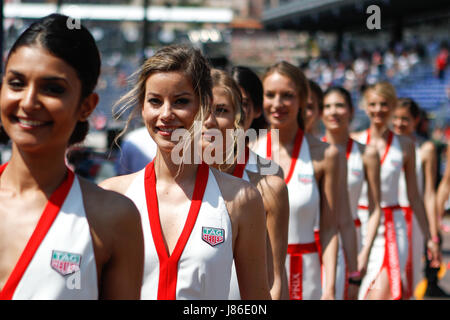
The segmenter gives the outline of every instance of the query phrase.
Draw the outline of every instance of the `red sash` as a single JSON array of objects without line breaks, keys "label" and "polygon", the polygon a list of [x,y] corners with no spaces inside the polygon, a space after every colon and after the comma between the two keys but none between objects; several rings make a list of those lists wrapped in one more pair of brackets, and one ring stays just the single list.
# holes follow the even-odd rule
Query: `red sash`
[{"label": "red sash", "polygon": [[[349,156],[351,152],[353,144],[353,139],[349,138],[347,143],[346,152],[346,157],[348,161],[349,157]],[[326,136],[323,136],[322,139],[323,142],[327,142]]]},{"label": "red sash", "polygon": [[[71,188],[74,178],[74,173],[68,169],[67,177],[65,179],[57,189],[52,193],[36,226],[21,255],[3,288],[0,293],[0,300],[11,300],[17,287],[36,252],[49,230],[52,224],[59,212]],[[7,163],[0,167],[0,176],[7,165]]]},{"label": "red sash", "polygon": [[[384,212],[385,220],[385,250],[383,263],[381,267],[380,272],[385,268],[387,268],[390,287],[390,292],[393,300],[400,300],[402,297],[402,291],[401,272],[399,259],[398,252],[398,247],[396,237],[396,233],[394,223],[393,211],[397,209],[401,209],[401,207],[397,205],[386,207],[381,208]],[[368,206],[358,206],[358,208],[368,210]]]},{"label": "red sash", "polygon": [[145,167],[145,193],[151,231],[159,260],[159,280],[157,298],[159,300],[176,300],[176,294],[178,264],[179,260],[189,238],[196,221],[202,202],[208,179],[209,168],[204,162],[198,166],[194,190],[188,215],[183,229],[181,234],[171,255],[167,251],[164,242],[160,220],[156,187],[156,179],[154,167],[154,160]]},{"label": "red sash", "polygon": [[402,208],[407,226],[407,235],[409,244],[408,251],[408,256],[406,264],[407,287],[407,291],[404,296],[408,299],[412,296],[413,292],[413,266],[412,262],[413,256],[412,236],[413,230],[413,212],[411,207],[402,207]]},{"label": "red sash", "polygon": [[302,293],[303,270],[302,259],[303,255],[318,252],[318,249],[315,242],[310,243],[300,244],[289,244],[287,253],[290,255],[290,265],[289,290],[290,300],[303,300]]},{"label": "red sash", "polygon": [[[293,174],[301,148],[304,134],[302,129],[299,128],[297,131],[294,143],[294,146],[291,158],[291,162],[289,171],[285,179],[285,183],[288,184]],[[271,159],[272,152],[271,151],[271,131],[269,130],[267,134],[267,136],[266,155],[267,159]]]}]

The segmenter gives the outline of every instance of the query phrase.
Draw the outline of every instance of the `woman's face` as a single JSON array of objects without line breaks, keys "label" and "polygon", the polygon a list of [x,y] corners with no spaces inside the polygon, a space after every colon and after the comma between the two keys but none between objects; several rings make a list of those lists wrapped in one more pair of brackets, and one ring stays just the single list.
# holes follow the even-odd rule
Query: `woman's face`
[{"label": "woman's face", "polygon": [[299,109],[300,105],[300,98],[294,82],[288,77],[275,72],[265,78],[263,82],[264,94],[264,98],[263,107],[266,118],[270,125],[276,128],[280,128],[288,126],[294,122],[297,123],[297,116],[300,111]]},{"label": "woman's face", "polygon": [[376,93],[372,90],[368,91],[365,96],[366,104],[366,112],[371,122],[375,125],[386,125],[388,124],[393,106],[391,106],[386,98]]},{"label": "woman's face", "polygon": [[80,104],[81,90],[81,83],[75,70],[61,59],[54,56],[41,47],[37,46],[24,46],[17,49],[10,57],[6,66],[0,97],[1,115],[1,121],[7,133],[13,142],[19,149],[29,152],[34,152],[43,148],[65,148],[78,120],[86,120],[87,115],[84,104]]},{"label": "woman's face", "polygon": [[245,116],[245,120],[243,126],[245,131],[247,131],[250,127],[254,119],[258,118],[261,114],[261,111],[256,111],[255,108],[253,101],[248,93],[241,87],[240,88],[240,89],[242,97],[242,106]]},{"label": "woman's face", "polygon": [[219,86],[213,87],[213,101],[211,113],[208,116],[203,125],[202,140],[202,148],[204,149],[214,141],[213,129],[217,133],[217,129],[220,133],[223,139],[222,150],[225,151],[226,149],[227,140],[232,148],[231,142],[233,138],[229,133],[234,132],[226,129],[237,129],[234,127],[235,119],[235,109],[228,91]]},{"label": "woman's face", "polygon": [[307,132],[312,129],[314,125],[318,120],[320,117],[319,103],[317,95],[311,90],[310,95],[309,93],[307,104],[305,109],[304,118],[305,129]]},{"label": "woman's face", "polygon": [[189,130],[193,124],[196,115],[199,110],[200,106],[199,98],[194,91],[191,81],[188,76],[181,72],[157,72],[148,77],[145,84],[145,93],[142,111],[142,117],[151,136],[161,151],[170,152],[179,141],[171,141],[172,134],[174,130],[179,129]]},{"label": "woman's face", "polygon": [[337,92],[331,92],[324,97],[324,106],[322,116],[322,120],[326,129],[330,131],[343,128],[348,130],[352,115],[350,108],[347,103],[345,98],[341,94]]},{"label": "woman's face", "polygon": [[414,119],[407,107],[397,107],[394,111],[392,125],[393,123],[393,129],[395,133],[399,135],[411,135],[415,130],[418,120]]}]

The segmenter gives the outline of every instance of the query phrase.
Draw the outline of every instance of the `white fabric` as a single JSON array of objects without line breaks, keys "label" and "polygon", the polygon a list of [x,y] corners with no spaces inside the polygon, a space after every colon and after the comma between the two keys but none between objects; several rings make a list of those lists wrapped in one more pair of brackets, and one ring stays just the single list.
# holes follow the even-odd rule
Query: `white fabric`
[{"label": "white fabric", "polygon": [[[84,208],[83,199],[79,183],[76,175],[74,181],[61,209],[29,264],[13,295],[13,299],[22,300],[73,300],[78,299],[83,300],[98,299],[97,274],[93,245],[89,226]],[[81,255],[80,270],[75,273],[64,276],[51,267],[52,254],[53,250]]]},{"label": "white fabric", "polygon": [[[233,259],[232,242],[232,232],[231,221],[218,185],[213,173],[209,170],[208,181],[200,210],[192,232],[181,255],[178,265],[176,299],[186,299],[191,300],[208,299],[215,300],[228,298],[231,275],[231,268]],[[159,278],[159,261],[150,226],[144,188],[145,169],[139,173],[126,192],[126,196],[133,200],[140,213],[144,236],[145,256],[143,283],[141,291],[141,300],[153,300],[157,298]],[[225,238],[224,242],[213,247],[202,240],[202,227],[208,227],[224,229],[225,233]]]}]

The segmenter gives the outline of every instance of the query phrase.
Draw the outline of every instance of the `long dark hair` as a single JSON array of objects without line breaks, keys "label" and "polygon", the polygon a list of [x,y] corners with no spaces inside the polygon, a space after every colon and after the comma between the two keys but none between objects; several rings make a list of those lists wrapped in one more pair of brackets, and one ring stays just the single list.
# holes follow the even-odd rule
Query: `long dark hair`
[{"label": "long dark hair", "polygon": [[[59,14],[51,14],[31,24],[19,37],[13,45],[7,57],[5,66],[7,66],[9,59],[13,53],[23,46],[28,46],[39,45],[53,55],[63,60],[75,70],[81,83],[81,88],[80,103],[94,91],[100,74],[101,61],[99,52],[93,36],[84,26],[80,25],[69,29],[68,22],[71,18],[67,16]],[[76,126],[69,140],[69,145],[83,141],[89,130],[89,126],[87,121],[79,121]]]}]

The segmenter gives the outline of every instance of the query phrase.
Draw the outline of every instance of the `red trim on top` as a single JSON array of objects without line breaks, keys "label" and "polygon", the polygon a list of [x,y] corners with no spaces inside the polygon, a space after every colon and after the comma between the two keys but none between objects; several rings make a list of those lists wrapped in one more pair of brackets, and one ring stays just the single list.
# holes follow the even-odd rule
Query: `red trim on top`
[{"label": "red trim on top", "polygon": [[405,294],[406,299],[409,299],[413,294],[413,266],[412,262],[413,256],[413,248],[412,244],[413,234],[413,212],[411,207],[402,207],[402,208],[407,226],[407,235],[409,244],[408,249],[408,255],[406,265],[407,291]]},{"label": "red trim on top", "polygon": [[[36,226],[21,255],[3,288],[0,293],[0,300],[11,300],[17,287],[36,252],[49,230],[60,210],[70,190],[74,180],[74,173],[68,169],[68,173],[66,178],[56,190],[52,193]],[[0,167],[0,174],[3,172],[7,164]]]},{"label": "red trim on top", "polygon": [[243,177],[244,170],[246,166],[249,159],[249,149],[246,145],[245,150],[245,161],[243,164],[237,163],[232,174],[236,177],[241,178]]},{"label": "red trim on top", "polygon": [[290,300],[303,300],[303,265],[302,261],[303,257],[303,254],[309,254],[319,252],[315,242],[311,243],[295,244],[289,244],[288,247],[287,253],[290,257],[290,275],[288,281],[289,292]]},{"label": "red trim on top", "polygon": [[[351,152],[353,144],[353,139],[349,138],[347,144],[346,153],[346,157],[348,161],[349,157],[349,156]],[[326,136],[323,136],[322,139],[323,142],[327,142]]]},{"label": "red trim on top", "polygon": [[[285,183],[288,184],[293,174],[301,148],[304,134],[302,129],[298,128],[295,138],[293,151],[292,153],[290,166],[289,171],[285,179]],[[271,159],[271,132],[269,129],[267,136],[267,141],[266,154],[268,159]]]},{"label": "red trim on top", "polygon": [[209,171],[209,167],[203,162],[197,169],[196,179],[190,207],[184,227],[173,251],[170,257],[166,248],[162,233],[156,188],[156,179],[154,167],[154,160],[145,167],[145,180],[144,180],[146,200],[148,211],[150,226],[154,242],[159,259],[159,280],[157,298],[159,300],[176,300],[176,294],[178,263],[184,249],[192,231],[198,216],[202,202],[208,179]]},{"label": "red trim on top", "polygon": [[[392,143],[394,135],[392,131],[389,130],[389,134],[388,135],[386,148],[384,153],[381,159],[380,164],[382,165],[384,162],[385,158],[386,158]],[[367,134],[366,145],[368,145],[370,141],[370,129],[367,129]]]}]

